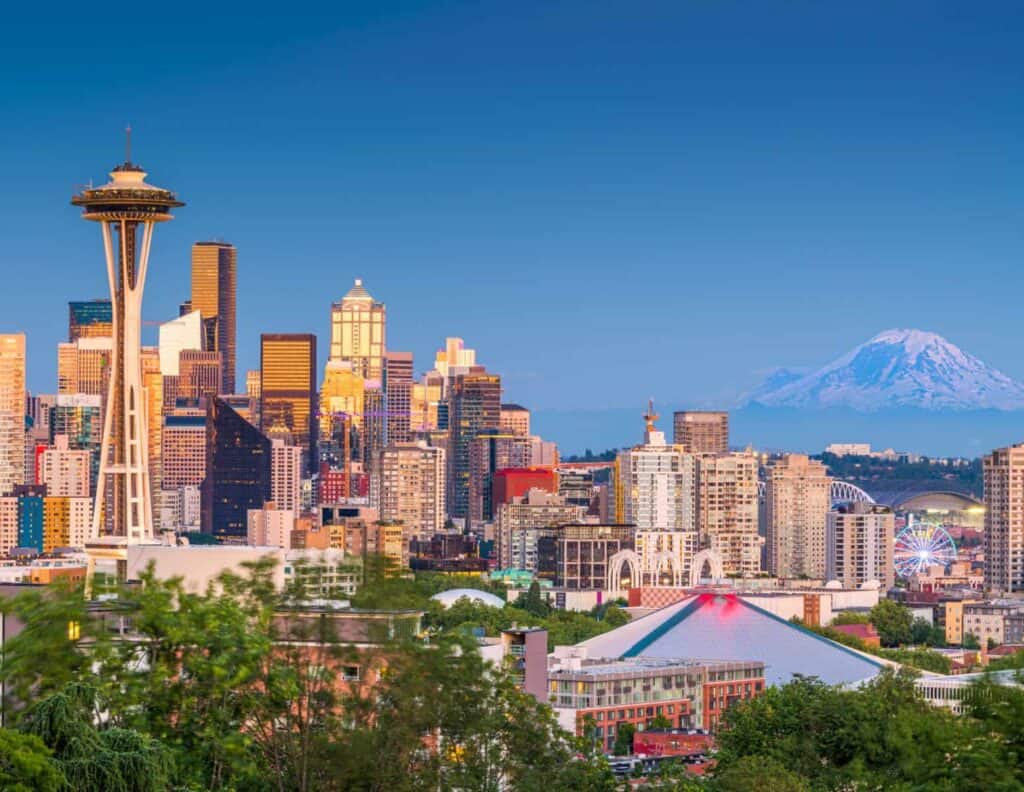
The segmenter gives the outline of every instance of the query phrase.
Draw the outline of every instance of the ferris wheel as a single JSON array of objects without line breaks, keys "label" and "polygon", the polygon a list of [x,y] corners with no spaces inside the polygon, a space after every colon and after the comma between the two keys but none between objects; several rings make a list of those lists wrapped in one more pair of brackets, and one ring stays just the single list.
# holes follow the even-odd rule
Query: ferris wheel
[{"label": "ferris wheel", "polygon": [[908,578],[935,565],[944,566],[956,560],[956,547],[953,540],[947,531],[939,525],[929,523],[910,523],[896,536],[894,544],[894,562],[897,573],[900,577]]}]

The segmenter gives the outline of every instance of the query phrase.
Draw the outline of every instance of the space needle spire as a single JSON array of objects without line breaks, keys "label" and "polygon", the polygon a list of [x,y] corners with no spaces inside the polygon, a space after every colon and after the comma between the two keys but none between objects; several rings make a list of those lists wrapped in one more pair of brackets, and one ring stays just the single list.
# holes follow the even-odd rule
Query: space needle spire
[{"label": "space needle spire", "polygon": [[141,373],[141,305],[155,224],[173,219],[170,209],[185,206],[174,193],[146,183],[146,174],[141,167],[131,162],[131,129],[126,129],[126,160],[110,173],[111,182],[99,187],[90,187],[73,196],[71,203],[82,208],[82,218],[99,223],[101,227],[112,306],[113,344],[91,536],[98,537],[106,524],[113,536],[122,537],[129,544],[150,542],[154,539],[152,497],[150,489],[147,438],[146,402]]}]

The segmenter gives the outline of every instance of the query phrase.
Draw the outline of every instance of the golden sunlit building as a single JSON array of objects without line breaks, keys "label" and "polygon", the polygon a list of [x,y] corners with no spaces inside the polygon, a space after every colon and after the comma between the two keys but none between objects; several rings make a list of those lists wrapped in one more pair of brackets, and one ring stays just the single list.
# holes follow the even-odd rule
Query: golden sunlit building
[{"label": "golden sunlit building", "polygon": [[192,250],[192,278],[191,309],[200,312],[203,321],[204,351],[221,353],[221,373],[222,392],[230,394],[235,390],[236,343],[237,249],[232,245],[221,241],[194,243]]},{"label": "golden sunlit building", "polygon": [[365,379],[383,380],[385,351],[386,313],[385,304],[376,302],[363,286],[362,280],[356,279],[353,287],[340,301],[332,305],[331,318],[331,339],[329,360],[352,362],[353,370]]},{"label": "golden sunlit building", "polygon": [[420,382],[413,383],[410,394],[410,430],[413,435],[419,432],[429,432],[438,430],[438,406],[443,397],[444,379],[440,374],[433,372],[425,375]]},{"label": "golden sunlit building", "polygon": [[25,423],[26,405],[25,382],[25,334],[0,334],[0,495],[7,494],[17,485],[25,483]]},{"label": "golden sunlit building", "polygon": [[73,342],[58,344],[58,394],[86,394],[105,396],[107,379],[112,351],[112,339],[108,337],[82,337]]},{"label": "golden sunlit building", "polygon": [[320,428],[322,437],[330,437],[339,426],[347,417],[355,428],[361,426],[364,407],[365,379],[354,370],[351,362],[330,360],[325,364],[324,377],[320,393]]},{"label": "golden sunlit building", "polygon": [[290,430],[296,444],[305,450],[307,458],[307,466],[314,468],[318,465],[317,444],[317,432],[315,427],[317,387],[315,370],[316,362],[316,337],[312,334],[262,334],[261,339],[261,395],[260,426],[264,433],[279,422]]}]

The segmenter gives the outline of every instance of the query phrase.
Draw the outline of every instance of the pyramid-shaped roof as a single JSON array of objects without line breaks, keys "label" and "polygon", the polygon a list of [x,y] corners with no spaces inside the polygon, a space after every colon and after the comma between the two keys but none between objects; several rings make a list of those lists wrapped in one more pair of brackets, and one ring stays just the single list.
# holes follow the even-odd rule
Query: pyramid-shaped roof
[{"label": "pyramid-shaped roof", "polygon": [[372,302],[373,298],[365,288],[361,279],[355,279],[354,285],[345,296],[343,299],[346,301],[363,301]]},{"label": "pyramid-shaped roof", "polygon": [[786,684],[794,675],[815,676],[828,684],[849,684],[862,682],[875,676],[884,663],[786,621],[735,594],[700,593],[581,643],[591,657],[649,657],[710,659],[735,661],[750,660],[764,662],[766,683],[773,685]]}]

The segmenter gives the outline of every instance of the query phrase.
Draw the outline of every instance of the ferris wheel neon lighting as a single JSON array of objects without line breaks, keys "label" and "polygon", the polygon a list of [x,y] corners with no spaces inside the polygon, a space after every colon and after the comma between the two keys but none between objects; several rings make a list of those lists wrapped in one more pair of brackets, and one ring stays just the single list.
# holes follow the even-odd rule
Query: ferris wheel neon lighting
[{"label": "ferris wheel neon lighting", "polygon": [[908,578],[915,574],[925,571],[930,567],[938,565],[944,567],[956,559],[956,547],[954,541],[946,530],[938,525],[926,523],[909,524],[896,537],[894,545],[894,563],[898,576]]}]

